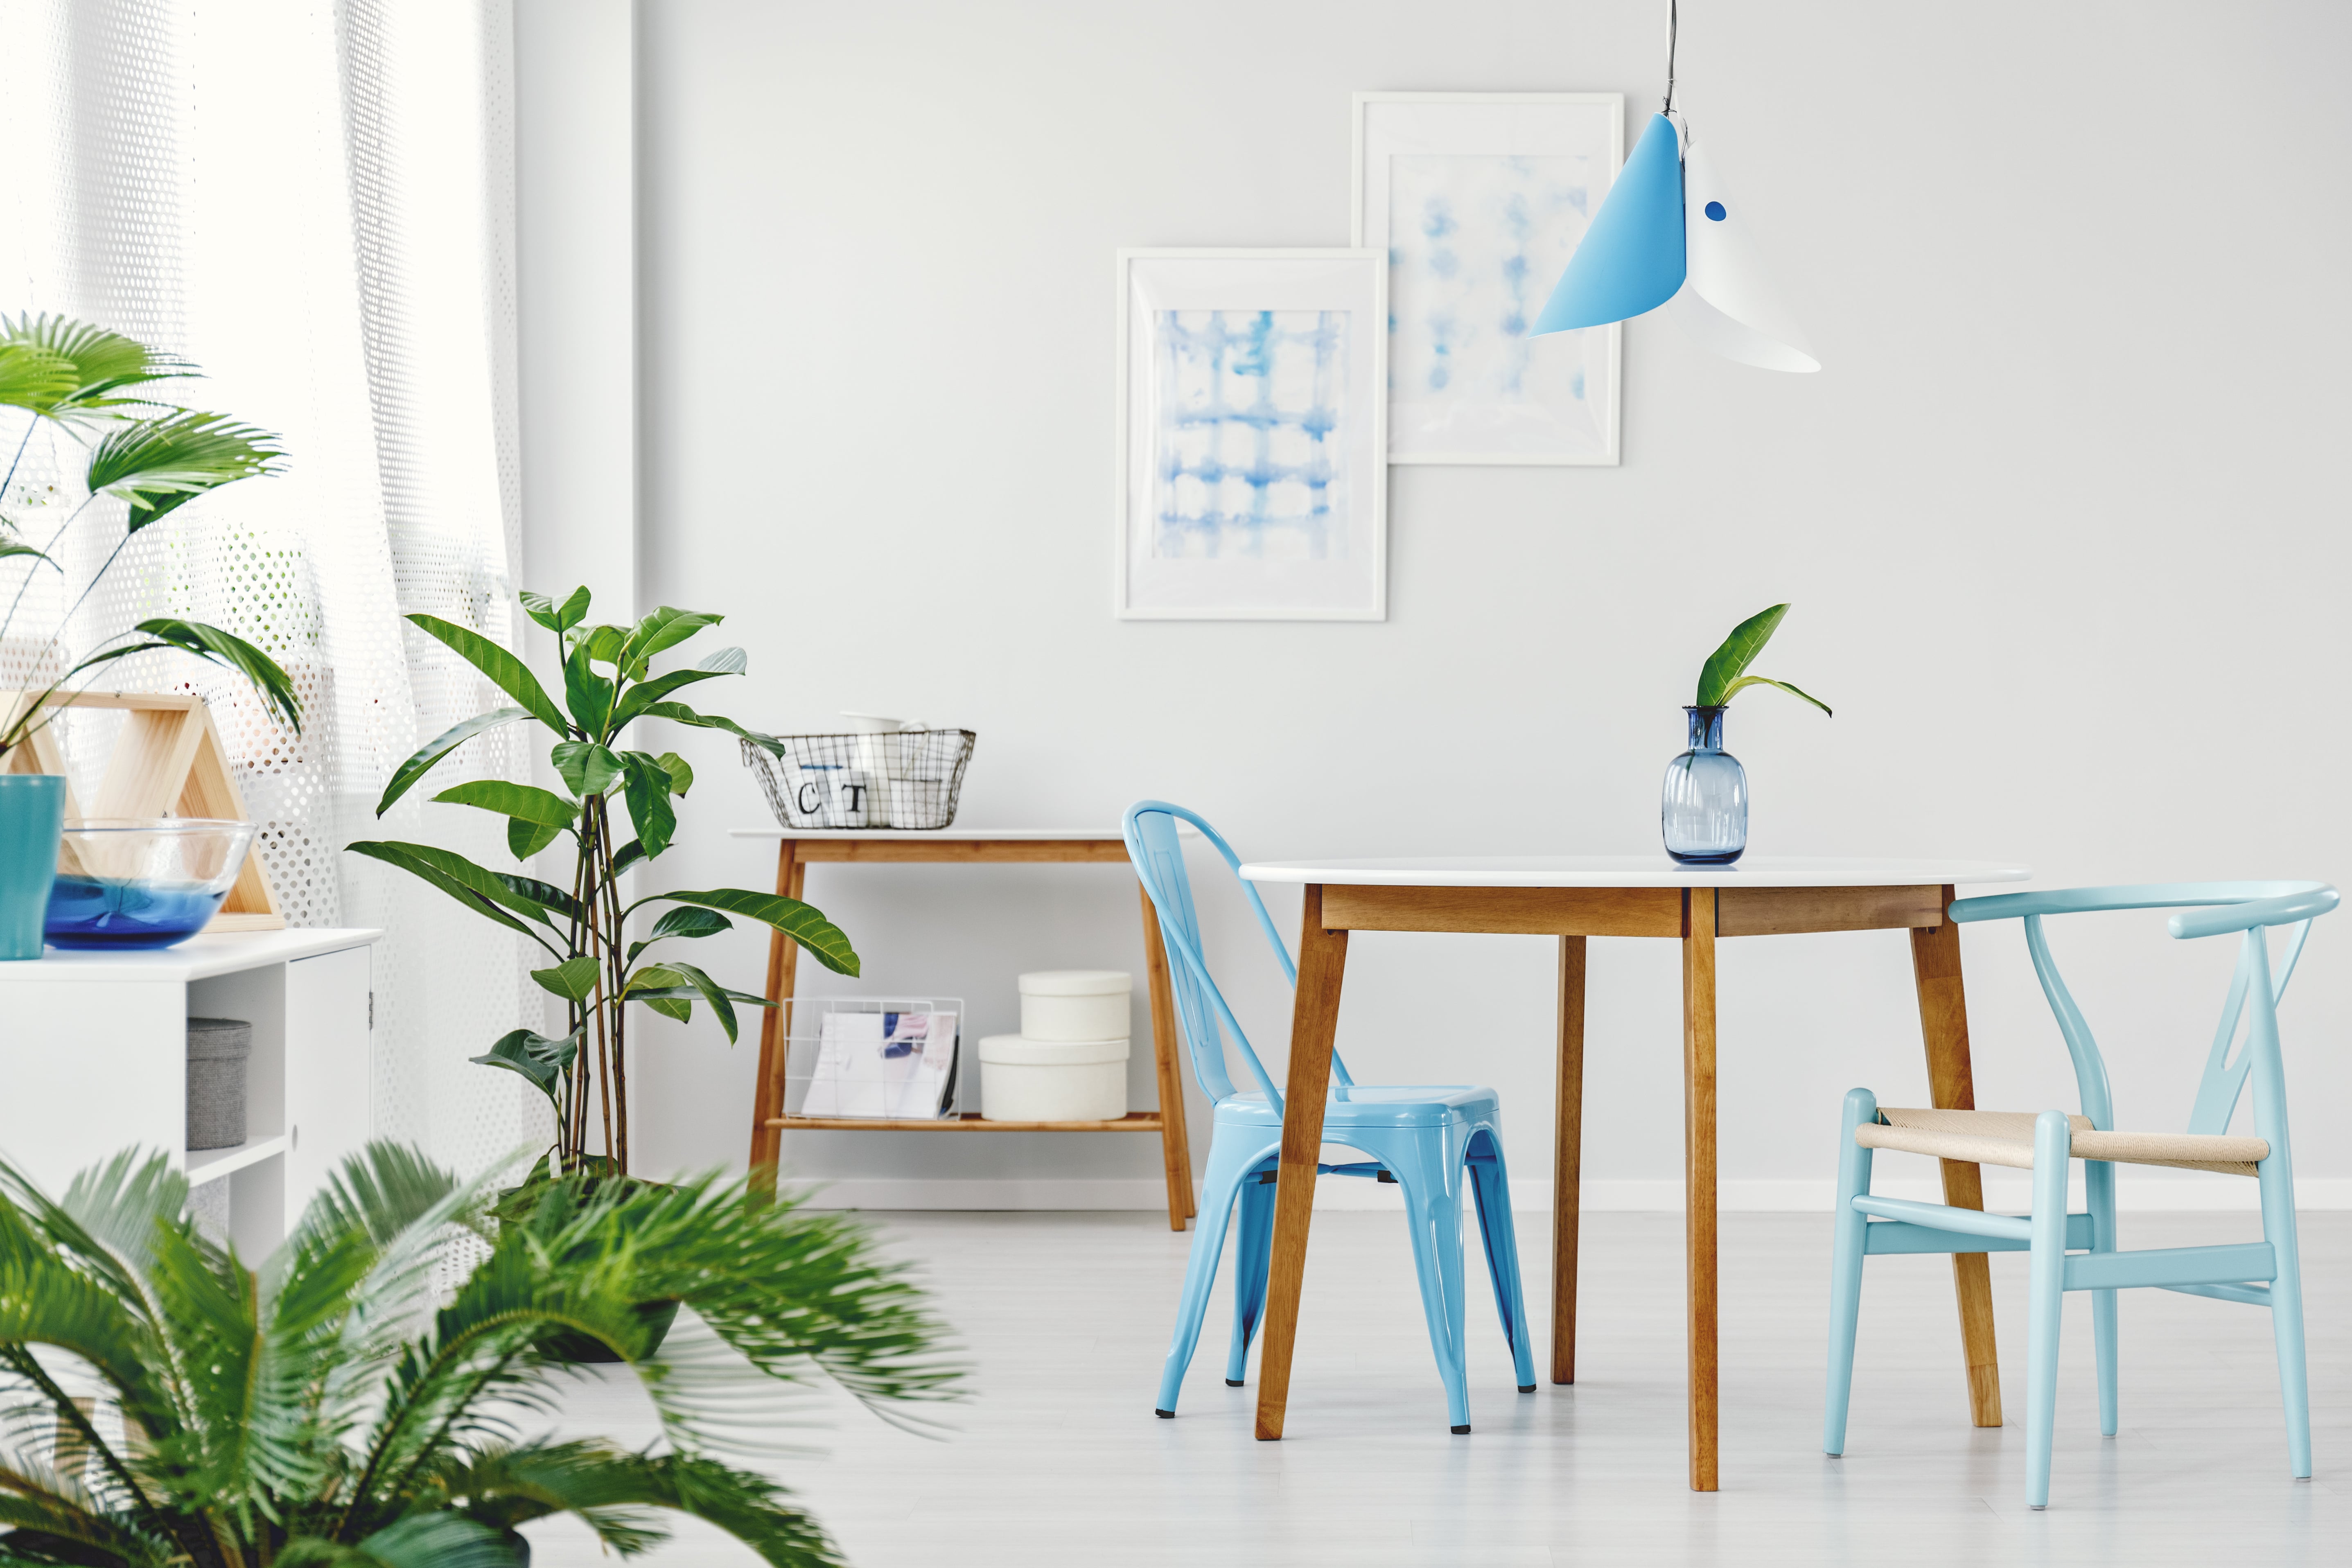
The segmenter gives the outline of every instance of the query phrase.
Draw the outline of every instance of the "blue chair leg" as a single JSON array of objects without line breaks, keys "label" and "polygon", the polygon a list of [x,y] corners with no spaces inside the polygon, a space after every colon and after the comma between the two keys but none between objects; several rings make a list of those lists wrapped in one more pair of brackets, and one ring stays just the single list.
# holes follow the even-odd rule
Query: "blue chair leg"
[{"label": "blue chair leg", "polygon": [[2071,1136],[2069,1121],[2063,1111],[2046,1110],[2036,1117],[2028,1297],[2027,1433],[2027,1502],[2033,1510],[2047,1507],[2053,1433],[2057,1366],[2063,1291]]},{"label": "blue chair leg", "polygon": [[1419,1150],[1419,1157],[1404,1163],[1383,1158],[1401,1184],[1429,1334],[1446,1396],[1451,1430],[1458,1435],[1470,1431],[1463,1331],[1465,1296],[1462,1268],[1460,1194],[1458,1183],[1448,1181],[1442,1154],[1433,1142]]},{"label": "blue chair leg", "polygon": [[1175,1324],[1165,1363],[1154,1413],[1164,1418],[1173,1417],[1185,1373],[1193,1354],[1238,1189],[1245,1176],[1264,1158],[1264,1150],[1243,1148],[1243,1139],[1224,1135],[1221,1128],[1213,1141]]},{"label": "blue chair leg", "polygon": [[1234,1250],[1234,1321],[1224,1379],[1230,1387],[1244,1385],[1248,1352],[1262,1317],[1268,1285],[1276,1186],[1261,1178],[1276,1169],[1276,1162],[1270,1159],[1244,1176],[1239,1190]]},{"label": "blue chair leg", "polygon": [[2306,1480],[2313,1475],[2303,1306],[2291,1168],[2283,1140],[2273,1142],[2273,1154],[2258,1165],[2264,1237],[2273,1248],[2276,1272],[2270,1285],[2270,1300],[2292,1477]]},{"label": "blue chair leg", "polygon": [[1515,1384],[1520,1393],[1533,1393],[1537,1387],[1530,1330],[1526,1314],[1507,1169],[1498,1142],[1488,1131],[1474,1135],[1468,1165],[1496,1308],[1513,1358]]},{"label": "blue chair leg", "polygon": [[[2105,1289],[2091,1291],[2101,1432],[2104,1436],[2114,1437],[2118,1432],[2118,1290]],[[2110,1253],[2117,1249],[2114,1164],[2106,1162],[2085,1162],[2086,1206],[2093,1222],[2095,1253]]]},{"label": "blue chair leg", "polygon": [[1822,1444],[1825,1454],[1842,1455],[1845,1445],[1868,1218],[1853,1207],[1853,1199],[1870,1191],[1873,1152],[1855,1143],[1855,1129],[1876,1119],[1877,1110],[1874,1092],[1857,1087],[1845,1097],[1842,1123],[1834,1216],[1830,1335]]}]

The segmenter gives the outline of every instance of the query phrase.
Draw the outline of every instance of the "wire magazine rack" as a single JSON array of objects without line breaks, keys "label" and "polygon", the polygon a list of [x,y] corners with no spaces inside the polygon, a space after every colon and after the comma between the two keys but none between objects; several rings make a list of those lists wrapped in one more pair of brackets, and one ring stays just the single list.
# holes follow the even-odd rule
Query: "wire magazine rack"
[{"label": "wire magazine rack", "polygon": [[789,829],[943,829],[952,825],[964,773],[975,743],[976,732],[960,729],[927,729],[889,732],[789,735],[772,737],[784,750],[777,758],[749,739],[740,743],[745,766],[752,769],[778,824]]}]

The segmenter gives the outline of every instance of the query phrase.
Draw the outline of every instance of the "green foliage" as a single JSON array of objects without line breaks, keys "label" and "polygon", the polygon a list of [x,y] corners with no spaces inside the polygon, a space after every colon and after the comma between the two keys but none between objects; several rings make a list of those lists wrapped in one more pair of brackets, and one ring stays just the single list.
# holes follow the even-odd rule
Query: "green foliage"
[{"label": "green foliage", "polygon": [[[58,1199],[0,1163],[0,1376],[15,1442],[0,1462],[0,1563],[74,1563],[94,1568],[515,1568],[521,1526],[562,1513],[581,1520],[617,1556],[639,1555],[667,1539],[658,1513],[688,1514],[731,1533],[768,1564],[805,1568],[841,1561],[820,1527],[769,1477],[735,1467],[799,1391],[828,1382],[904,1425],[958,1392],[959,1369],[940,1359],[941,1330],[914,1286],[845,1219],[751,1200],[744,1184],[705,1177],[668,1188],[589,1175],[542,1184],[492,1226],[483,1193],[397,1145],[375,1144],[347,1162],[258,1269],[205,1238],[184,1213],[187,1184],[163,1160],[126,1153],[79,1176]],[[556,1349],[582,1338],[607,1347],[635,1373],[663,1426],[659,1447],[635,1453],[602,1438],[521,1435],[517,1421],[547,1407],[573,1374]],[[58,1351],[80,1358],[103,1392],[104,1418],[72,1399],[47,1370]],[[478,1237],[490,1254],[446,1298],[435,1281]],[[657,1350],[646,1310],[666,1302],[683,1309]]]},{"label": "green foliage", "polygon": [[1760,684],[1782,689],[1821,709],[1826,714],[1832,713],[1827,705],[1789,683],[1744,673],[1769,641],[1790,606],[1786,604],[1775,605],[1740,623],[1705,663],[1698,682],[1694,705],[1707,708],[1725,706],[1739,690]]},{"label": "green foliage", "polygon": [[[666,853],[679,833],[678,802],[692,789],[694,772],[679,754],[630,749],[623,732],[641,718],[726,731],[780,752],[775,740],[672,700],[675,691],[747,670],[743,649],[725,647],[684,668],[656,674],[653,662],[722,620],[719,616],[663,606],[629,626],[588,624],[591,596],[583,586],[561,602],[537,592],[519,595],[525,615],[556,637],[561,662],[561,705],[521,659],[480,633],[430,616],[410,616],[411,623],[457,653],[513,700],[440,734],[396,768],[377,808],[380,816],[473,736],[524,718],[535,719],[553,733],[548,763],[568,794],[505,781],[469,781],[431,797],[505,816],[509,851],[522,862],[569,838],[572,860],[567,888],[484,868],[454,852],[396,841],[362,841],[348,847],[415,875],[488,919],[533,938],[551,961],[531,972],[541,987],[568,1004],[568,1031],[554,1039],[518,1030],[473,1060],[520,1074],[549,1095],[558,1116],[557,1167],[572,1171],[597,1162],[621,1174],[628,1173],[625,1040],[630,1009],[640,1005],[683,1022],[705,1005],[731,1043],[740,1036],[739,1005],[768,1005],[764,998],[724,986],[698,967],[646,956],[661,941],[698,939],[731,927],[726,914],[744,915],[786,934],[835,973],[856,975],[860,962],[847,936],[805,902],[740,889],[662,894],[623,907],[618,884],[624,872]],[[629,942],[625,922],[638,908],[673,903],[642,939]],[[588,1152],[592,1120],[610,1129],[602,1155]],[[615,805],[633,836],[615,847]]]},{"label": "green foliage", "polygon": [[[173,405],[142,395],[152,383],[196,374],[194,366],[110,330],[57,315],[0,316],[0,405],[29,415],[0,475],[0,503],[5,501],[32,435],[45,423],[88,445],[83,498],[41,546],[9,537],[13,526],[0,516],[0,561],[23,560],[25,572],[0,618],[0,639],[8,636],[31,572],[57,563],[53,552],[65,534],[101,495],[126,502],[123,535],[65,615],[68,621],[118,559],[129,537],[195,499],[233,483],[281,471],[278,437],[219,415]],[[167,648],[184,651],[244,676],[279,720],[299,730],[299,710],[292,684],[279,666],[250,643],[205,623],[167,616],[150,620],[104,640],[45,689],[20,697],[0,714],[0,762],[76,700],[94,670],[137,653]],[[34,658],[35,667],[58,645],[55,632]]]}]

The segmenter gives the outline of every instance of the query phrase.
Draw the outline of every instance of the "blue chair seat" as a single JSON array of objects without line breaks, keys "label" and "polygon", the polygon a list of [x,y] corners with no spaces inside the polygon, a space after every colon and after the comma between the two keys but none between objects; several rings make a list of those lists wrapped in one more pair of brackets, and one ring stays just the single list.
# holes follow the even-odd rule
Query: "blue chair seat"
[{"label": "blue chair seat", "polygon": [[[1326,1142],[1345,1143],[1346,1140],[1333,1135],[1338,1129],[1395,1127],[1436,1127],[1451,1122],[1465,1127],[1498,1119],[1500,1099],[1494,1089],[1472,1086],[1350,1086],[1337,1089],[1327,1102],[1325,1116]],[[1282,1109],[1270,1103],[1262,1090],[1240,1091],[1214,1106],[1213,1120],[1219,1123],[1280,1129]]]},{"label": "blue chair seat", "polygon": [[[1230,1228],[1234,1230],[1234,1322],[1224,1381],[1242,1387],[1247,1354],[1262,1317],[1269,1276],[1283,1097],[1207,971],[1176,822],[1193,824],[1234,870],[1241,864],[1228,843],[1196,813],[1148,800],[1128,811],[1123,836],[1136,871],[1155,909],[1166,949],[1181,1029],[1197,1079],[1213,1104],[1212,1141],[1176,1323],[1163,1367],[1155,1414],[1172,1419]],[[1498,1098],[1491,1089],[1452,1085],[1359,1086],[1335,1052],[1322,1141],[1368,1153],[1368,1161],[1317,1166],[1318,1173],[1380,1180],[1400,1187],[1427,1323],[1454,1434],[1470,1432],[1466,1388],[1462,1205],[1465,1194],[1475,1204],[1493,1291],[1520,1393],[1533,1393],[1536,1382],[1500,1138]],[[1292,984],[1297,970],[1254,885],[1240,886]],[[1256,1089],[1238,1091],[1226,1067],[1228,1037]]]}]

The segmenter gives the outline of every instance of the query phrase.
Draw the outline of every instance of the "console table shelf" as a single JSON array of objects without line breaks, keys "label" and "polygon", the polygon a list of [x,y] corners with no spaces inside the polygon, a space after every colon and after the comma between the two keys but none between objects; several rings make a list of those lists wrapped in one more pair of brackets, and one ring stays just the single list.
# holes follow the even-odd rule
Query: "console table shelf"
[{"label": "console table shelf", "polygon": [[[772,1187],[784,1131],[1148,1132],[1160,1134],[1171,1226],[1180,1232],[1195,1211],[1186,1131],[1174,999],[1156,912],[1139,883],[1160,1110],[1130,1112],[1119,1119],[1088,1121],[990,1121],[974,1114],[924,1120],[814,1118],[785,1115],[790,1005],[794,994],[798,946],[778,932],[771,936],[766,996],[774,1005],[763,1010],[751,1142],[751,1165]],[[1118,830],[998,829],[954,828],[936,830],[735,829],[739,838],[778,840],[775,891],[787,898],[802,898],[806,868],[811,864],[1129,864],[1123,838]]]}]

